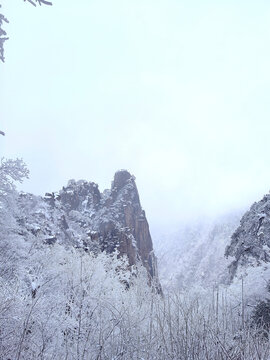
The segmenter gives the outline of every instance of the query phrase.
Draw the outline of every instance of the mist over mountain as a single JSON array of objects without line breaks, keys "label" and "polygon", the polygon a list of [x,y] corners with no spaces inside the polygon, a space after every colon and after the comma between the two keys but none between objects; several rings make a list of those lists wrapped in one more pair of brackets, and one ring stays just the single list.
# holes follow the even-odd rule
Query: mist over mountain
[{"label": "mist over mountain", "polygon": [[0,330],[0,360],[270,360],[270,193],[269,141],[270,123],[270,2],[263,0],[252,1],[172,0],[32,0],[0,1]]},{"label": "mist over mountain", "polygon": [[225,248],[231,243],[231,236],[238,226],[243,212],[238,211],[218,216],[214,218],[207,217],[203,218],[196,218],[191,222],[179,224],[179,230],[173,233],[168,233],[160,236],[155,242],[155,250],[158,257],[158,264],[160,280],[165,287],[189,288],[193,286],[212,287],[226,282],[229,278],[228,266],[230,265],[230,261],[224,256]]},{"label": "mist over mountain", "polygon": [[27,360],[44,359],[125,359],[222,360],[235,358],[245,360],[262,359],[266,360],[270,357],[269,343],[270,263],[268,254],[269,220],[269,196],[267,195],[242,216],[239,212],[182,225],[173,236],[169,232],[153,244],[146,215],[142,208],[134,176],[124,169],[116,172],[110,188],[101,193],[96,183],[83,180],[71,180],[58,192],[46,193],[44,197],[17,191],[15,184],[28,177],[29,173],[22,160],[2,159],[0,167],[0,327],[0,359],[23,359]]}]

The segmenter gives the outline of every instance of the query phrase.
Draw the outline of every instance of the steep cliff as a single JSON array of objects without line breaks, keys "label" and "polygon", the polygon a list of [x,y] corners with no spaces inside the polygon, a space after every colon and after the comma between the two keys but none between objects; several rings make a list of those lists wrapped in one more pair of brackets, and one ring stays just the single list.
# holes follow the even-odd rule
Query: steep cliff
[{"label": "steep cliff", "polygon": [[118,250],[120,256],[126,254],[131,267],[140,259],[152,278],[157,277],[156,262],[149,228],[145,213],[142,209],[134,177],[127,170],[121,170],[116,173],[110,189],[100,193],[98,185],[92,182],[71,180],[66,187],[57,193],[47,193],[44,198],[25,193],[21,193],[18,200],[19,210],[18,222],[20,235],[41,243],[51,245],[57,243],[82,248],[87,252],[94,251],[105,251],[109,253]]},{"label": "steep cliff", "polygon": [[266,194],[261,201],[255,203],[251,206],[250,210],[245,213],[240,222],[240,225],[232,235],[230,244],[226,249],[225,255],[229,258],[229,256],[234,258],[230,266],[230,271],[231,279],[233,279],[238,270],[244,269],[248,267],[253,267],[264,266],[268,263],[270,263],[270,194]]},{"label": "steep cliff", "polygon": [[266,194],[261,201],[255,203],[251,206],[250,210],[245,213],[240,222],[240,225],[232,235],[230,245],[226,247],[225,255],[229,258],[234,258],[229,267],[230,279],[229,278],[230,287],[236,291],[240,288],[240,281],[243,289],[242,298],[244,293],[244,304],[247,312],[252,312],[252,317],[257,326],[263,325],[265,329],[270,329],[270,318],[269,314],[270,304],[270,194]]}]

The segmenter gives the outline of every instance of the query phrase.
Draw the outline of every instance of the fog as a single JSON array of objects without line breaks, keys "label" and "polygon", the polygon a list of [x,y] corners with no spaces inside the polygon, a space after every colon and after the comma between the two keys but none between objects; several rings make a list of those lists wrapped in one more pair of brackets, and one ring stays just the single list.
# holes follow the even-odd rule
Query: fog
[{"label": "fog", "polygon": [[153,230],[171,228],[184,221],[248,207],[270,189],[270,101],[270,5],[268,1],[255,1],[123,0],[54,0],[52,7],[36,7],[19,0],[2,0],[2,11],[11,23],[4,25],[10,39],[5,44],[6,63],[0,65],[0,129],[7,133],[0,140],[1,156],[24,158],[32,175],[20,188],[37,194],[58,190],[72,178],[97,182],[101,190],[109,187],[115,171],[124,168],[136,176],[141,201]]}]

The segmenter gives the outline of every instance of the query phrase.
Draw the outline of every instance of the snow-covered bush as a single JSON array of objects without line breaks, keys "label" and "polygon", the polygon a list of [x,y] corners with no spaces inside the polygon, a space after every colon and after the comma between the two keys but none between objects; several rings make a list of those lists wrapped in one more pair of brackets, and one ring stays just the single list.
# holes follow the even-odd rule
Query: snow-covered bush
[{"label": "snow-covered bush", "polygon": [[0,229],[1,227],[0,236],[0,268],[1,276],[4,277],[11,276],[13,270],[17,265],[16,260],[19,253],[20,257],[26,244],[19,238],[17,233],[18,229],[16,218],[18,210],[16,202],[18,194],[15,187],[16,182],[22,182],[24,178],[28,177],[29,172],[24,163],[21,159],[14,159],[16,160],[2,158],[0,164]]},{"label": "snow-covered bush", "polygon": [[[35,236],[35,231],[43,231],[30,222],[33,233],[21,234],[25,227],[17,225],[22,219],[14,182],[19,181],[28,176],[28,172],[22,160],[2,160],[0,167],[0,343],[0,360],[34,360],[39,359],[76,360],[136,360],[140,359],[181,360],[249,360],[253,359],[268,360],[270,356],[270,347],[269,338],[255,325],[246,309],[250,303],[244,292],[249,293],[258,275],[256,270],[243,280],[239,277],[230,287],[207,289],[193,287],[190,291],[168,291],[163,294],[157,293],[156,288],[150,285],[146,269],[139,262],[131,268],[126,257],[119,257],[119,253],[92,252],[65,242],[45,242],[40,238]],[[44,227],[49,220],[45,205],[40,215],[44,216]],[[36,200],[29,195],[27,205],[30,210]]]},{"label": "snow-covered bush", "polygon": [[[29,258],[24,261],[25,266],[24,273],[17,278],[17,282],[0,283],[1,304],[0,311],[1,326],[0,341],[0,359],[89,359],[145,359],[210,360],[239,359],[243,360],[260,359],[268,360],[270,353],[269,341],[249,320],[247,314],[243,314],[241,294],[237,299],[225,289],[217,289],[182,293],[177,291],[159,295],[148,283],[148,278],[144,267],[139,267],[132,273],[127,270],[127,261],[123,258],[118,258],[117,254],[109,255],[102,253],[98,255],[56,244],[29,251]],[[131,285],[127,289],[126,280]]]}]

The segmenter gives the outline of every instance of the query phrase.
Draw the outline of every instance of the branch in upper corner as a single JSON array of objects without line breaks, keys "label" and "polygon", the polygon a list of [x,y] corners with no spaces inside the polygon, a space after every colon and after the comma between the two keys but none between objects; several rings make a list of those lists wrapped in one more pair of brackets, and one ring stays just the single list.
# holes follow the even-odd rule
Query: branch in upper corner
[{"label": "branch in upper corner", "polygon": [[[6,33],[2,28],[2,26],[4,22],[8,23],[8,21],[1,13],[0,16],[0,61],[4,62],[4,43],[8,38],[6,37]],[[1,8],[1,4],[0,6]]]},{"label": "branch in upper corner", "polygon": [[[6,33],[2,28],[2,26],[4,22],[8,23],[8,21],[0,12],[0,61],[4,62],[5,61],[4,54],[4,42],[9,39],[6,37]],[[36,7],[36,4],[42,5],[42,4],[51,6],[52,4],[52,2],[45,0],[24,0],[24,2],[27,1],[31,4]],[[1,5],[0,3],[0,7],[1,9]]]},{"label": "branch in upper corner", "polygon": [[50,5],[51,7],[52,3],[52,2],[44,0],[34,0],[36,1],[32,0],[25,0],[23,1],[28,1],[30,3],[34,6],[36,6],[36,2],[37,3],[40,5],[44,4],[45,5]]},{"label": "branch in upper corner", "polygon": [[[36,7],[36,4],[31,0],[27,0],[30,4],[31,4]],[[25,0],[23,0],[25,1],[27,1]]]},{"label": "branch in upper corner", "polygon": [[43,0],[38,0],[38,1],[40,5],[43,4],[52,6],[52,2],[47,1]]}]

